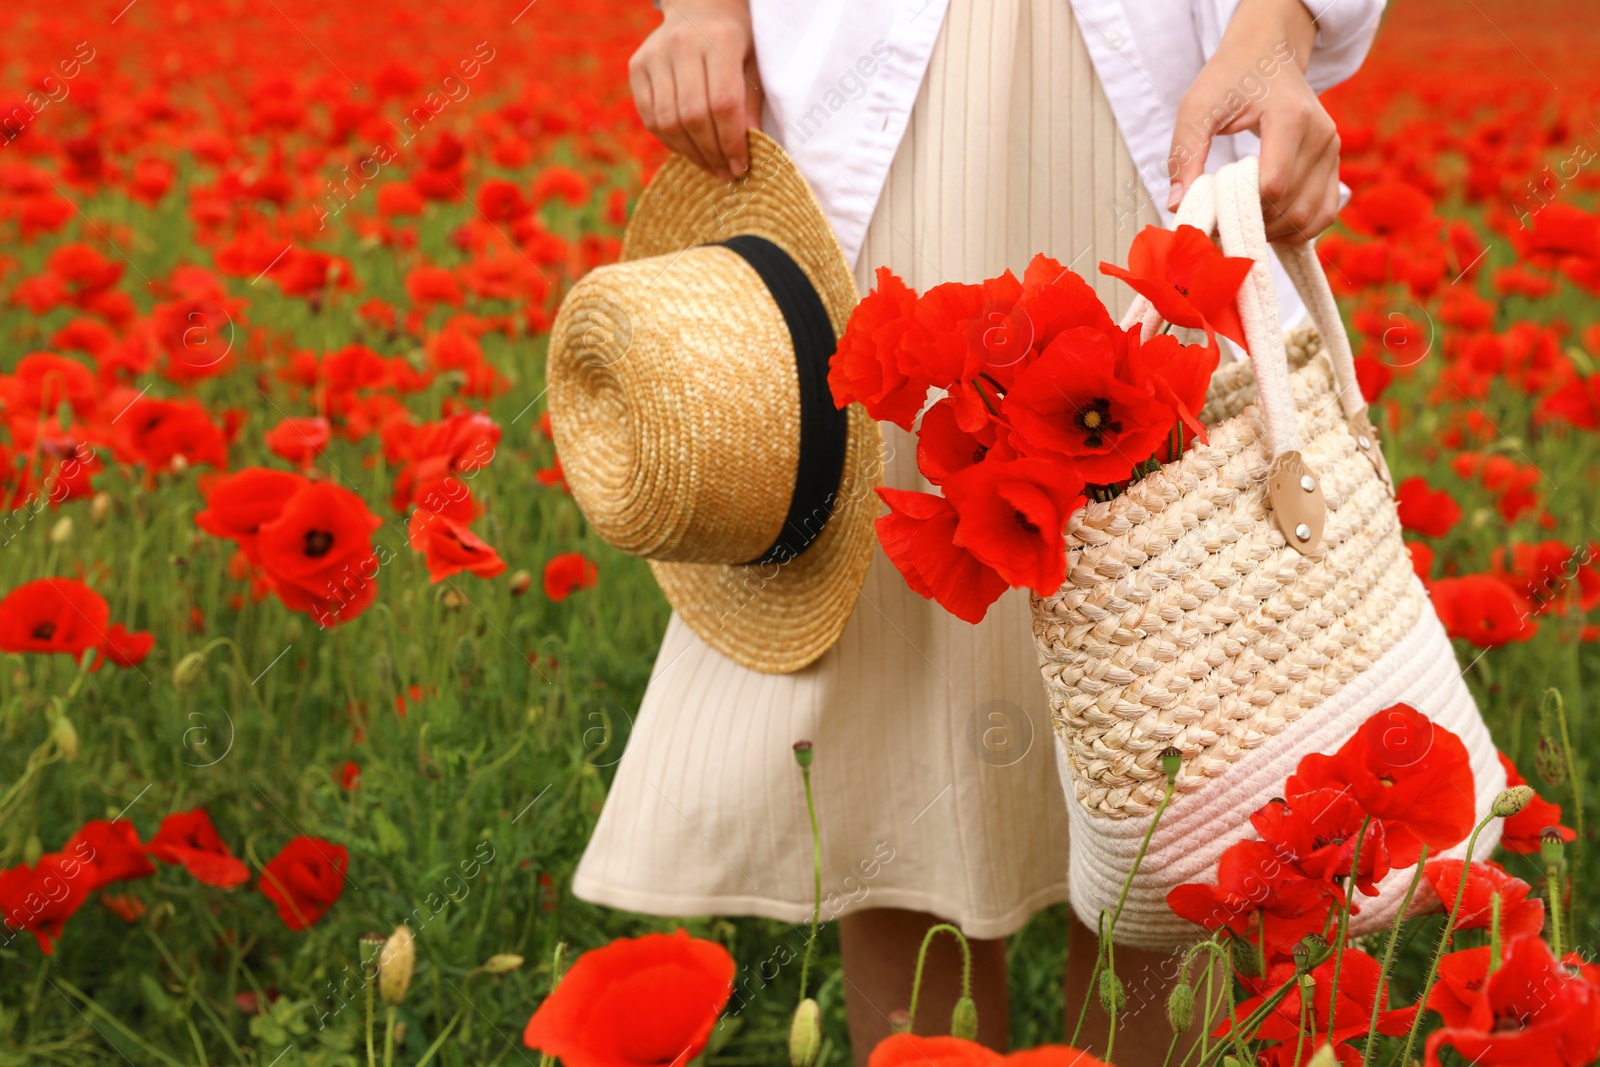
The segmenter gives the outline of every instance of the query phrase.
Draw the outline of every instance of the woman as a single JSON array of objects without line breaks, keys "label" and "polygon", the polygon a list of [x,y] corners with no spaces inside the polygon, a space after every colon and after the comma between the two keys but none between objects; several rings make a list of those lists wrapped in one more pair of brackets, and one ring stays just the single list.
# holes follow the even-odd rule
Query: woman
[{"label": "woman", "polygon": [[[782,143],[816,192],[866,291],[883,265],[920,290],[947,280],[977,281],[1047,252],[1090,279],[1115,313],[1130,295],[1094,272],[1099,261],[1121,261],[1140,227],[1166,219],[1204,169],[1259,150],[1269,238],[1306,241],[1332,223],[1340,203],[1337,132],[1315,95],[1356,70],[1375,32],[1383,0],[1330,0],[1315,11],[1299,0],[664,0],[664,21],[632,57],[629,80],[643,121],[667,146],[731,181],[746,169],[745,128],[759,125]],[[908,999],[916,950],[930,923],[952,921],[972,939],[981,1041],[1003,1049],[1007,1033],[1005,941],[1036,910],[1066,899],[1067,821],[1024,592],[1010,591],[973,627],[911,592],[880,552],[840,643],[809,668],[791,675],[758,675],[713,652],[674,617],[669,627],[630,742],[574,887],[581,898],[653,914],[756,914],[802,923],[811,911],[809,823],[789,744],[812,740],[827,917],[839,920],[853,1046],[861,1064]],[[1117,962],[1130,996],[1118,1062],[1159,1063],[1166,1050],[1163,956],[1119,949]],[[924,986],[918,1030],[946,1030],[960,974],[953,947],[939,947]],[[911,436],[885,425],[888,485],[921,489]],[[1067,977],[1069,1023],[1087,986],[1093,934],[1075,921]],[[1283,320],[1292,324],[1300,307],[1287,285],[1279,286]],[[753,996],[772,968],[739,988]]]}]

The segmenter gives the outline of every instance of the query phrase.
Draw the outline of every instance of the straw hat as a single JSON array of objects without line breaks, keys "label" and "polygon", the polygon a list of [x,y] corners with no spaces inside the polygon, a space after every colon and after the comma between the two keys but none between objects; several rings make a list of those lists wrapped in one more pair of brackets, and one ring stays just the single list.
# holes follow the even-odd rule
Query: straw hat
[{"label": "straw hat", "polygon": [[624,238],[620,263],[593,270],[570,290],[553,325],[547,369],[551,423],[565,474],[579,508],[600,537],[622,551],[647,558],[662,590],[682,619],[713,648],[755,671],[786,673],[808,665],[835,643],[852,611],[874,551],[883,444],[879,428],[858,404],[838,411],[826,386],[827,362],[859,298],[850,266],[807,183],[775,142],[752,130],[747,176],[728,184],[675,155],[646,187]]}]

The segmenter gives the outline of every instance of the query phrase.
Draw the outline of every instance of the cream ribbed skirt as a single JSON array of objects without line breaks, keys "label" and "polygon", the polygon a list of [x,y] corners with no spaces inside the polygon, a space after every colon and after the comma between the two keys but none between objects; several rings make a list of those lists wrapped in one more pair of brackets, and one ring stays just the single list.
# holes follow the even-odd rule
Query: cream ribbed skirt
[{"label": "cream ribbed skirt", "polygon": [[[867,906],[929,911],[981,939],[1008,935],[1042,907],[1065,900],[1068,821],[1025,592],[1010,591],[973,627],[912,592],[880,551],[838,645],[807,669],[786,676],[755,673],[712,651],[673,615],[616,777],[573,886],[579,898],[618,908],[661,915],[752,914],[799,922],[810,916],[812,893],[810,830],[793,742],[810,739],[823,861],[824,919]],[[1036,251],[1051,254],[1091,280],[1117,314],[1131,295],[1096,274],[1100,260],[1122,261],[1135,231],[1155,218],[1087,55],[1067,0],[953,0],[864,245],[856,273],[863,293],[886,264],[917,289],[1021,270]],[[914,437],[886,424],[887,482],[893,486],[928,489],[916,470]]]}]

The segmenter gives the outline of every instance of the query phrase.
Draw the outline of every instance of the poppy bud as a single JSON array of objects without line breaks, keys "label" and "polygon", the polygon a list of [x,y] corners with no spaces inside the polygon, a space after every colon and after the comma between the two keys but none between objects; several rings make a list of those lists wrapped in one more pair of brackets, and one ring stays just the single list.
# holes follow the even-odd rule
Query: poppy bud
[{"label": "poppy bud", "polygon": [[899,1008],[891,1011],[887,1018],[892,1034],[910,1033],[911,1028],[911,1019],[907,1009]]},{"label": "poppy bud", "polygon": [[1492,806],[1492,813],[1499,818],[1508,818],[1522,811],[1535,796],[1534,790],[1530,786],[1522,785],[1506,789],[1497,796]]},{"label": "poppy bud", "polygon": [[1550,787],[1559,787],[1565,782],[1567,767],[1564,752],[1559,741],[1552,737],[1541,737],[1538,742],[1535,754],[1534,763],[1536,774]]},{"label": "poppy bud", "polygon": [[31,866],[37,864],[42,853],[42,842],[37,834],[29,834],[24,843],[23,863]]},{"label": "poppy bud", "polygon": [[794,756],[800,767],[806,768],[811,765],[813,753],[813,744],[808,740],[801,740],[794,743],[793,748]]},{"label": "poppy bud", "polygon": [[1334,1049],[1331,1044],[1324,1043],[1314,1054],[1308,1062],[1306,1067],[1336,1067],[1338,1060]]},{"label": "poppy bud", "polygon": [[199,678],[203,671],[205,660],[205,653],[197,650],[186,655],[177,663],[173,670],[172,678],[174,686],[180,690],[188,688]]},{"label": "poppy bud", "polygon": [[1545,827],[1541,834],[1541,842],[1540,855],[1545,867],[1549,870],[1559,869],[1563,861],[1564,851],[1564,842],[1558,827]]},{"label": "poppy bud", "polygon": [[819,1004],[809,997],[802,1000],[794,1014],[790,1028],[788,1049],[791,1067],[812,1067],[819,1055],[822,1041]]},{"label": "poppy bud", "polygon": [[1167,1003],[1167,1014],[1170,1024],[1175,1032],[1180,1034],[1186,1032],[1193,1020],[1195,1001],[1193,989],[1186,982],[1180,981],[1169,995]]},{"label": "poppy bud", "polygon": [[69,762],[75,761],[79,754],[79,740],[76,730],[69,718],[64,715],[59,715],[52,724],[51,736],[60,750],[64,758]]},{"label": "poppy bud", "polygon": [[1182,766],[1182,754],[1177,748],[1169,746],[1163,750],[1160,757],[1161,767],[1169,784],[1174,782]]},{"label": "poppy bud", "polygon": [[1236,1056],[1228,1055],[1223,1058],[1223,1067],[1244,1067],[1244,1064]]},{"label": "poppy bud", "polygon": [[284,623],[283,635],[288,642],[294,643],[299,641],[303,635],[303,629],[298,616],[292,616]]},{"label": "poppy bud", "polygon": [[415,965],[415,942],[408,926],[400,925],[385,943],[379,958],[379,992],[386,1004],[397,1005],[403,1002],[412,979]]},{"label": "poppy bud", "polygon": [[462,597],[452,588],[446,587],[440,592],[439,599],[443,606],[451,610],[459,610],[463,602]]},{"label": "poppy bud", "polygon": [[522,967],[525,961],[523,956],[508,953],[494,954],[484,963],[480,969],[482,973],[497,976],[508,974]]},{"label": "poppy bud", "polygon": [[1330,954],[1326,939],[1319,934],[1309,932],[1294,946],[1293,953],[1298,974],[1306,974],[1326,960]]},{"label": "poppy bud", "polygon": [[109,517],[113,504],[111,496],[103,490],[96,493],[92,499],[89,511],[92,522],[96,525],[100,525]]},{"label": "poppy bud", "polygon": [[955,1037],[968,1040],[975,1040],[978,1030],[978,1016],[975,1003],[970,996],[963,995],[957,1002],[952,1013],[950,1034]]},{"label": "poppy bud", "polygon": [[385,936],[377,932],[368,932],[359,939],[358,945],[363,977],[370,982],[377,977],[379,953],[386,941]]},{"label": "poppy bud", "polygon": [[509,583],[509,589],[512,596],[519,597],[527,593],[531,586],[532,578],[531,573],[525,569],[519,569],[510,576]]},{"label": "poppy bud", "polygon": [[1109,1014],[1119,1012],[1126,1007],[1126,997],[1120,980],[1110,969],[1101,971],[1099,986],[1099,999],[1104,1010]]},{"label": "poppy bud", "polygon": [[61,546],[70,542],[74,530],[72,518],[64,515],[60,517],[52,527],[49,534],[49,541],[52,545]]}]

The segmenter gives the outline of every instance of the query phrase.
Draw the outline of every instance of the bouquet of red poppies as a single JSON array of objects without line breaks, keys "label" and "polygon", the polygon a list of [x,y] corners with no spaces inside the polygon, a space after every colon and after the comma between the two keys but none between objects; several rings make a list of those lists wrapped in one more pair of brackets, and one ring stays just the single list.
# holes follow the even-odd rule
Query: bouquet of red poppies
[{"label": "bouquet of red poppies", "polygon": [[[940,493],[879,488],[890,512],[876,521],[880,543],[912,589],[975,624],[1007,587],[1026,587],[1042,595],[1055,591],[1065,579],[1064,531],[1069,517],[1089,499],[1108,500],[1206,435],[1198,417],[1219,358],[1218,334],[1245,344],[1234,298],[1253,261],[1224,256],[1208,236],[1189,225],[1170,231],[1151,226],[1134,238],[1128,270],[1103,263],[1100,270],[1129,282],[1169,324],[1205,331],[1205,344],[1184,344],[1168,331],[1144,337],[1141,327],[1120,328],[1085,279],[1045,255],[1035,256],[1020,281],[1009,271],[978,284],[945,283],[919,295],[885,267],[877,271],[877,286],[855,309],[829,370],[835,403],[861,402],[872,418],[916,430],[918,469]],[[946,393],[927,407],[930,389]]]}]

